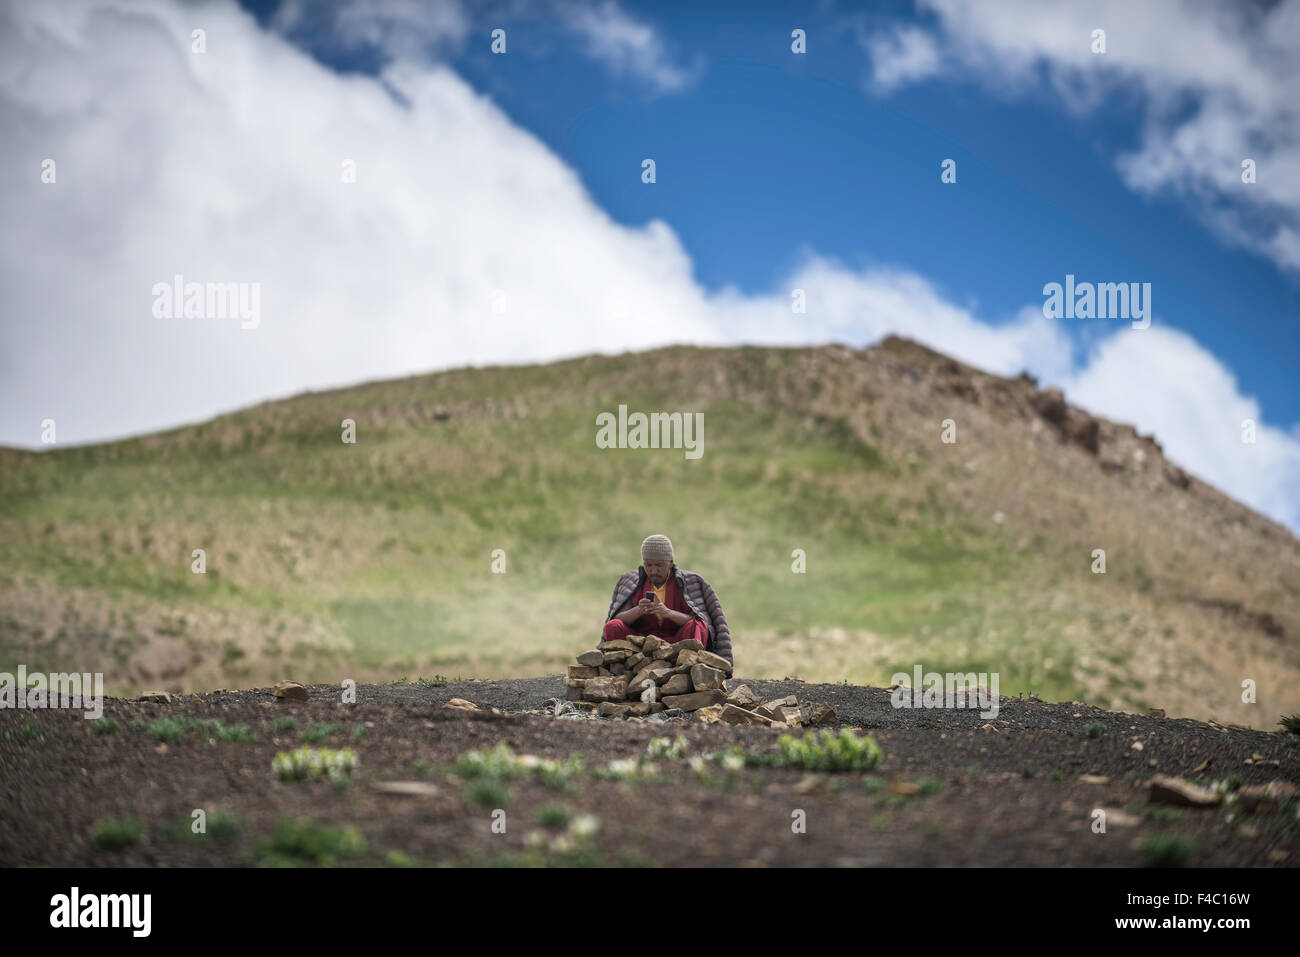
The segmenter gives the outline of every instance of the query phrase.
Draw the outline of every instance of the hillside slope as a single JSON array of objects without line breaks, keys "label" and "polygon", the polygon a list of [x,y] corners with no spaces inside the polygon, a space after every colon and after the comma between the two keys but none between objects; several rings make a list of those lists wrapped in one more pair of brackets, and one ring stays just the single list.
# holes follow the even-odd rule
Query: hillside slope
[{"label": "hillside slope", "polygon": [[[1074,410],[1030,380],[989,376],[900,338],[866,349],[677,348],[532,366],[457,370],[294,397],[146,438],[35,454],[5,450],[0,461],[0,669],[103,671],[113,692],[158,686],[182,691],[293,678],[326,683],[437,673],[485,677],[555,673],[597,635],[616,576],[637,563],[639,540],[654,530],[672,537],[682,566],[703,573],[718,590],[732,626],[738,669],[749,675],[886,685],[895,671],[998,671],[1002,691],[1274,728],[1279,715],[1300,710],[1300,540],[1176,467],[1149,437]],[[681,449],[607,449],[596,446],[596,416],[627,410],[703,412],[703,456],[690,460]],[[340,441],[342,420],[356,421],[356,444]],[[192,573],[193,549],[206,550],[206,574]],[[1093,549],[1106,550],[1106,574],[1093,574]],[[1257,704],[1241,703],[1244,680],[1256,682]],[[942,443],[943,419],[955,421],[957,443]],[[791,571],[796,549],[806,555],[806,573]]]}]

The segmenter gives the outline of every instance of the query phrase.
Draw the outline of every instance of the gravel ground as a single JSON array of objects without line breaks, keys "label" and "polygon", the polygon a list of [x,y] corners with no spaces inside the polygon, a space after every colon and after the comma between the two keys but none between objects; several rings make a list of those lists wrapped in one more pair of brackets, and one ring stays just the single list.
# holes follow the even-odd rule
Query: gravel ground
[{"label": "gravel ground", "polygon": [[[621,866],[895,866],[1010,865],[1143,866],[1172,845],[1188,865],[1291,867],[1300,859],[1300,826],[1293,806],[1246,814],[1226,808],[1178,809],[1149,803],[1149,778],[1159,773],[1209,781],[1236,775],[1246,786],[1279,779],[1300,784],[1300,748],[1294,735],[1108,712],[1082,705],[1003,699],[996,719],[985,721],[975,711],[894,709],[884,689],[736,679],[767,699],[793,693],[802,702],[831,704],[842,727],[861,728],[877,740],[885,757],[872,773],[810,774],[794,768],[754,765],[730,772],[711,762],[701,777],[685,760],[661,759],[653,779],[615,780],[602,775],[610,761],[640,756],[655,736],[684,737],[688,756],[716,754],[739,744],[748,754],[771,755],[781,731],[766,728],[550,717],[546,705],[564,691],[561,676],[504,680],[463,680],[436,687],[417,684],[359,686],[356,704],[342,704],[338,687],[313,685],[309,702],[276,701],[268,688],[175,697],[169,705],[107,699],[104,712],[119,728],[103,735],[70,710],[0,711],[0,864],[11,866],[238,866],[284,862],[284,854],[306,854],[298,863],[321,863],[304,839],[285,846],[271,839],[284,819],[333,828],[356,828],[359,846],[335,864],[591,864]],[[518,754],[561,760],[581,754],[585,770],[563,787],[527,774],[486,790],[452,766],[464,753],[504,741]],[[314,725],[321,746],[354,748],[360,762],[347,788],[321,780],[284,784],[269,772],[275,754],[301,746]],[[248,726],[256,741],[219,741],[194,728],[175,740],[161,743],[133,722],[180,716]],[[592,815],[600,824],[595,837],[558,839],[539,822],[557,816]],[[91,835],[105,819],[140,821],[141,836],[120,849],[107,849]],[[184,835],[194,808],[239,821],[222,839]],[[443,708],[453,696],[477,703],[479,712]],[[511,824],[503,834],[493,830],[493,811],[499,808]],[[1107,834],[1092,831],[1096,810],[1107,812]],[[387,793],[396,781],[412,795]],[[791,830],[800,814],[806,830]]]}]

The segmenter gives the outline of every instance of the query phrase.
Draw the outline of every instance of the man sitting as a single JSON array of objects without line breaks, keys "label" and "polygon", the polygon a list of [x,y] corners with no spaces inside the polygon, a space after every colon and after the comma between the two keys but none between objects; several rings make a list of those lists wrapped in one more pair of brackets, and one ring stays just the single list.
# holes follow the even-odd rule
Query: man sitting
[{"label": "man sitting", "polygon": [[[672,543],[665,535],[655,534],[644,539],[641,549],[643,563],[639,568],[625,573],[616,584],[601,641],[625,638],[628,634],[653,635],[673,644],[694,637],[708,650],[734,663],[728,626],[719,601],[711,585],[698,574],[678,568],[674,563]],[[733,670],[728,670],[726,678],[732,677]]]}]

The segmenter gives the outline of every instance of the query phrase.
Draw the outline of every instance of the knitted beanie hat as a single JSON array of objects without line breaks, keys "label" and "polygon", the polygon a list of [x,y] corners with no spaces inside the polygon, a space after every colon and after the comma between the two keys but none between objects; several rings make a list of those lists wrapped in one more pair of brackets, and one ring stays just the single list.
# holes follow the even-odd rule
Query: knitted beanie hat
[{"label": "knitted beanie hat", "polygon": [[641,552],[643,560],[659,560],[673,562],[673,547],[671,541],[663,534],[654,534],[647,537],[642,543]]}]

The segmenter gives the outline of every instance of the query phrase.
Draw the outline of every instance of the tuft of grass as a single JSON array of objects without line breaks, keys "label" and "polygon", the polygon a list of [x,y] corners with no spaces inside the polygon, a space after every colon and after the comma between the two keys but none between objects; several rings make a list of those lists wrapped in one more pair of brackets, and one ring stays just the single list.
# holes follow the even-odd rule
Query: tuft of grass
[{"label": "tuft of grass", "polygon": [[91,830],[91,840],[98,849],[114,852],[120,851],[137,843],[143,835],[143,827],[137,818],[130,817],[120,819],[107,818],[97,822]]},{"label": "tuft of grass", "polygon": [[922,795],[932,795],[937,793],[942,790],[943,784],[936,779],[928,777],[918,779],[917,784]]},{"label": "tuft of grass", "polygon": [[567,826],[571,818],[570,812],[564,806],[554,803],[549,803],[540,809],[537,820],[542,827],[553,830],[561,829]]},{"label": "tuft of grass", "polygon": [[132,722],[132,727],[136,730],[143,730],[154,740],[162,742],[175,742],[181,740],[187,733],[189,729],[189,724],[186,718],[182,717],[165,716],[148,721],[139,718]]},{"label": "tuft of grass", "polygon": [[436,673],[432,679],[421,677],[417,678],[416,684],[421,687],[428,688],[441,688],[452,682],[451,679]]},{"label": "tuft of grass", "polygon": [[272,772],[280,781],[295,781],[308,780],[327,775],[335,785],[346,784],[357,765],[356,753],[350,749],[335,750],[329,749],[314,749],[304,746],[289,752],[278,752],[272,762]]},{"label": "tuft of grass", "polygon": [[875,768],[882,758],[882,751],[872,737],[859,735],[850,728],[843,728],[838,735],[828,729],[823,729],[817,734],[810,733],[798,738],[783,733],[778,740],[778,750],[787,763],[811,771],[866,771]]},{"label": "tuft of grass", "polygon": [[1162,833],[1140,839],[1135,846],[1150,867],[1182,867],[1188,864],[1196,849],[1195,841],[1177,834]]},{"label": "tuft of grass", "polygon": [[247,725],[237,725],[227,726],[219,719],[197,719],[192,722],[192,727],[208,738],[222,742],[245,743],[256,743],[259,739],[258,735]]},{"label": "tuft of grass", "polygon": [[364,723],[356,723],[352,729],[352,736],[355,738],[360,739],[368,737],[370,733],[370,729],[366,727]]},{"label": "tuft of grass", "polygon": [[281,819],[272,837],[258,842],[253,849],[261,866],[289,867],[311,864],[330,867],[339,859],[358,857],[366,852],[366,842],[361,832],[355,827],[336,828],[309,820]]},{"label": "tuft of grass", "polygon": [[1100,723],[1094,722],[1087,725],[1085,729],[1086,736],[1093,739],[1098,738],[1105,732],[1105,726]]},{"label": "tuft of grass", "polygon": [[273,733],[280,733],[288,731],[294,731],[298,729],[300,725],[299,719],[289,716],[278,718],[269,724],[269,730]]},{"label": "tuft of grass", "polygon": [[338,733],[341,729],[341,725],[333,722],[314,722],[302,730],[299,736],[302,741],[315,744],[323,743],[330,735]]},{"label": "tuft of grass", "polygon": [[3,737],[7,740],[16,740],[20,742],[34,742],[39,743],[45,741],[49,735],[40,729],[33,719],[29,717],[22,726],[14,729],[6,729],[3,733]]},{"label": "tuft of grass", "polygon": [[514,798],[514,792],[499,779],[494,777],[482,777],[469,782],[464,789],[464,796],[467,801],[482,808],[491,810],[499,808],[507,808]]},{"label": "tuft of grass", "polygon": [[1300,735],[1300,713],[1281,717],[1279,723],[1284,729],[1292,734]]},{"label": "tuft of grass", "polygon": [[115,719],[107,717],[102,717],[92,721],[90,725],[91,730],[96,734],[102,735],[118,733],[121,729],[121,725]]}]

